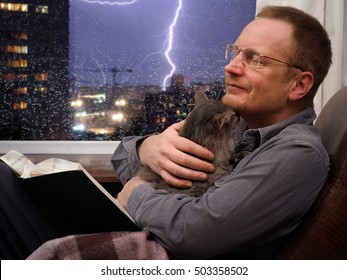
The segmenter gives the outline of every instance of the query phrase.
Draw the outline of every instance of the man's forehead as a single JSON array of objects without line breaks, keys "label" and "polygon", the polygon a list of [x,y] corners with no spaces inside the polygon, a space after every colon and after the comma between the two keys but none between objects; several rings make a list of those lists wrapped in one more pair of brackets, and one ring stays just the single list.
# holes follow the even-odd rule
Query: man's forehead
[{"label": "man's forehead", "polygon": [[292,37],[293,29],[291,25],[283,21],[279,20],[264,18],[257,18],[246,26],[236,41],[236,43],[242,48],[253,48],[261,50],[273,49],[274,48],[289,50],[292,41]]}]

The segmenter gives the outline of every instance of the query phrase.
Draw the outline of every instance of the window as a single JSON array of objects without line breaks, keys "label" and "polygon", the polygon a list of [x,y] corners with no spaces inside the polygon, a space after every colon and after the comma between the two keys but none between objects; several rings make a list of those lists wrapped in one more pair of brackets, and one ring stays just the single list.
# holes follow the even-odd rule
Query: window
[{"label": "window", "polygon": [[8,3],[0,2],[0,10],[6,11],[21,12],[28,12],[28,4],[10,3]]},{"label": "window", "polygon": [[4,53],[22,53],[27,54],[28,52],[28,48],[27,46],[13,45],[5,45],[7,46],[2,46],[0,47],[0,51]]},{"label": "window", "polygon": [[37,13],[48,14],[48,6],[44,6],[40,5],[35,7],[35,12]]},{"label": "window", "polygon": [[23,101],[18,102],[20,103],[13,103],[13,110],[23,110],[27,109],[27,103]]},{"label": "window", "polygon": [[14,38],[22,40],[28,40],[28,36],[27,32],[17,32],[19,33],[14,33],[13,36]]},{"label": "window", "polygon": [[8,81],[26,81],[27,79],[27,75],[25,74],[20,74],[9,73],[1,75],[2,79]]},{"label": "window", "polygon": [[26,87],[18,87],[20,88],[15,88],[13,89],[13,93],[20,94],[27,94],[28,90],[28,88]]},{"label": "window", "polygon": [[[32,5],[0,2],[0,74],[0,89],[4,97],[0,102],[0,119],[0,140],[119,140],[126,135],[143,134],[161,131],[173,123],[185,118],[194,105],[193,98],[196,91],[203,91],[214,98],[220,98],[224,91],[224,46],[235,39],[246,24],[255,18],[255,0],[194,1],[184,0],[130,0],[108,1],[60,0],[44,5]],[[16,128],[16,139],[11,136],[12,119],[21,124],[22,136]],[[8,11],[17,11],[26,13],[8,13]],[[49,17],[41,16],[49,12]]]},{"label": "window", "polygon": [[38,86],[34,88],[34,92],[37,93],[46,93],[48,91],[47,87],[42,86]]},{"label": "window", "polygon": [[48,75],[45,73],[38,73],[40,74],[35,74],[34,77],[35,81],[47,81],[48,79]]},{"label": "window", "polygon": [[8,60],[7,61],[7,66],[13,68],[27,67],[28,65],[28,61],[25,59],[13,59],[15,60],[10,59]]}]

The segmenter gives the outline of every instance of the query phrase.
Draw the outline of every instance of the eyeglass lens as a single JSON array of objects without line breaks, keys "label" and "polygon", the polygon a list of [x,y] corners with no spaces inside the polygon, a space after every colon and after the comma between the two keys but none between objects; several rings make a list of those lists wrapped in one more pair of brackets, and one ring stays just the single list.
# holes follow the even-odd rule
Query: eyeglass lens
[{"label": "eyeglass lens", "polygon": [[226,48],[226,59],[230,59],[231,60],[238,56],[239,53],[242,52],[242,58],[244,62],[248,65],[254,66],[258,67],[260,62],[260,54],[256,51],[252,49],[245,49],[243,50],[239,49],[239,47],[235,45],[228,45]]}]

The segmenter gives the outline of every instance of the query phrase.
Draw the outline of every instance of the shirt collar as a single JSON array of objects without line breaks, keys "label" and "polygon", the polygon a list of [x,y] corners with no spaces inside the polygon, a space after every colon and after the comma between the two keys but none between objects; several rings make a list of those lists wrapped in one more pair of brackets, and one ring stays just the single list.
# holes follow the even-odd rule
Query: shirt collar
[{"label": "shirt collar", "polygon": [[316,116],[314,109],[310,107],[296,114],[282,122],[266,127],[261,128],[257,129],[248,129],[246,122],[242,119],[235,133],[235,143],[237,151],[242,151],[246,150],[248,151],[252,151],[276,135],[280,132],[285,128],[293,124],[313,125],[313,121],[315,120]]}]

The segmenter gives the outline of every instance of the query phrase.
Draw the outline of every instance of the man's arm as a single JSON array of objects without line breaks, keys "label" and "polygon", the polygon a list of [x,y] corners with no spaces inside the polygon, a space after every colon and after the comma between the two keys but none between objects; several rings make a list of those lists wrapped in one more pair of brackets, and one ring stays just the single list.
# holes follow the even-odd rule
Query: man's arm
[{"label": "man's arm", "polygon": [[207,179],[207,173],[212,172],[215,168],[210,162],[213,158],[213,154],[205,148],[183,137],[179,136],[179,130],[183,127],[183,121],[169,127],[162,133],[144,138],[136,137],[128,137],[123,139],[112,157],[112,163],[123,184],[135,175],[138,168],[142,165],[150,167],[155,172],[161,176],[167,183],[179,187],[191,187],[191,180],[202,181]]},{"label": "man's arm", "polygon": [[183,195],[172,195],[160,190],[154,190],[144,182],[139,181],[135,178],[126,185],[124,193],[129,190],[127,204],[129,213],[137,222],[139,226],[153,233],[159,242],[175,256],[179,258],[208,258],[221,254],[251,249],[258,246],[272,242],[290,233],[299,223],[312,204],[326,179],[328,171],[328,158],[309,144],[295,140],[290,142],[286,139],[276,145],[270,143],[257,150],[242,160],[236,168],[218,180],[212,192],[206,194],[200,198],[195,198]]},{"label": "man's arm", "polygon": [[122,141],[119,144],[117,148],[112,156],[111,162],[116,174],[122,183],[123,185],[135,175],[138,169],[142,165],[139,159],[136,151],[137,143],[141,142],[146,137],[134,136],[130,136],[128,137],[124,137]]},{"label": "man's arm", "polygon": [[178,135],[179,131],[182,129],[184,122],[182,121],[171,126],[162,133],[157,135],[154,135],[145,139],[138,149],[138,153],[142,164],[149,167],[163,178],[168,184],[180,187],[191,187],[191,180],[202,181],[207,179],[207,173],[214,171],[214,167],[210,162],[213,158],[213,154],[205,148],[185,138]]}]

